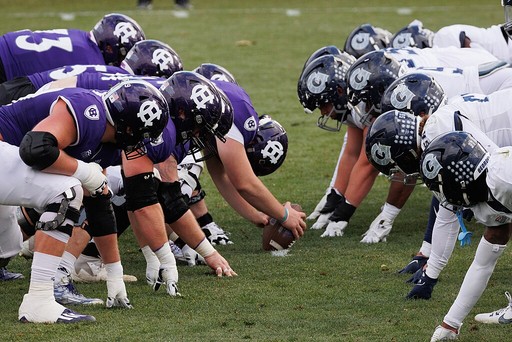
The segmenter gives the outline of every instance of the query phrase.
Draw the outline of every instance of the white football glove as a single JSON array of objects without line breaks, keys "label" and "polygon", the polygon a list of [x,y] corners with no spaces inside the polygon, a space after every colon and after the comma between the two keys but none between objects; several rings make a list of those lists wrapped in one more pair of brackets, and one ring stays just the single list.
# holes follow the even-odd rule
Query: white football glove
[{"label": "white football glove", "polygon": [[363,243],[372,244],[380,242],[386,242],[386,239],[390,232],[392,228],[393,222],[395,220],[390,220],[384,217],[383,213],[380,213],[374,220],[371,224],[368,230],[363,234],[363,239],[359,242]]},{"label": "white football glove", "polygon": [[205,265],[206,263],[205,259],[200,255],[193,249],[187,245],[184,245],[182,249],[183,258],[184,258],[188,265],[188,266]]},{"label": "white football glove", "polygon": [[72,176],[78,179],[82,184],[82,186],[90,192],[91,196],[97,195],[102,193],[107,184],[107,176],[102,172],[103,168],[98,164],[93,162],[89,163],[86,163],[78,159],[78,166],[75,172]]},{"label": "white football glove", "polygon": [[339,237],[343,236],[345,228],[346,228],[348,224],[349,223],[345,221],[341,221],[335,222],[337,221],[330,221],[324,233],[320,236],[323,237],[334,237],[339,236]]},{"label": "white football glove", "polygon": [[311,229],[321,229],[330,223],[330,221],[329,219],[332,214],[333,213],[328,213],[324,214],[321,214],[318,218],[316,222],[312,225]]},{"label": "white football glove", "polygon": [[307,218],[307,220],[314,220],[318,218],[321,214],[320,211],[322,210],[326,203],[327,198],[327,194],[328,194],[330,190],[321,198],[321,199],[316,206],[314,210]]},{"label": "white football glove", "polygon": [[131,309],[134,307],[130,303],[129,299],[128,299],[126,290],[124,282],[122,278],[118,279],[109,279],[107,276],[107,283],[108,297],[106,303],[106,308],[118,307]]},{"label": "white football glove", "polygon": [[174,269],[170,268],[160,269],[158,273],[158,277],[153,286],[153,290],[156,291],[160,288],[161,285],[166,285],[166,289],[168,294],[174,297],[177,296],[182,296],[179,292],[177,284],[178,280],[178,274],[177,269],[175,266]]}]

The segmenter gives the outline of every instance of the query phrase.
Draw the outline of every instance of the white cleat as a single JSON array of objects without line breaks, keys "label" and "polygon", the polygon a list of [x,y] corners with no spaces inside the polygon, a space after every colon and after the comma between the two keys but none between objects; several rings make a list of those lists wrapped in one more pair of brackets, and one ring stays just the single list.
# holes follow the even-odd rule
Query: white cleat
[{"label": "white cleat", "polygon": [[477,322],[489,324],[508,324],[512,323],[512,296],[508,291],[504,293],[509,303],[507,307],[498,310],[493,312],[487,313],[478,314],[474,317]]}]

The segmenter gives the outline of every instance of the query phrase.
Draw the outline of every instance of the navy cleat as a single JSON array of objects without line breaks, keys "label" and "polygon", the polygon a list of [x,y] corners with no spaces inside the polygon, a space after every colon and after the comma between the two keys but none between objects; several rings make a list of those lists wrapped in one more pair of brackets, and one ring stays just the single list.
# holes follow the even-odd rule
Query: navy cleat
[{"label": "navy cleat", "polygon": [[401,274],[407,273],[411,273],[412,274],[423,268],[423,266],[427,263],[428,259],[428,257],[418,255],[413,257],[413,258],[404,268],[397,272]]},{"label": "navy cleat", "polygon": [[1,267],[0,270],[0,281],[9,281],[18,279],[22,279],[24,278],[23,274],[19,273],[10,272],[5,268],[7,267]]},{"label": "navy cleat", "polygon": [[426,274],[424,270],[420,279],[406,297],[408,299],[426,299],[426,300],[430,299],[433,291],[433,289],[436,284],[438,280],[430,278]]}]

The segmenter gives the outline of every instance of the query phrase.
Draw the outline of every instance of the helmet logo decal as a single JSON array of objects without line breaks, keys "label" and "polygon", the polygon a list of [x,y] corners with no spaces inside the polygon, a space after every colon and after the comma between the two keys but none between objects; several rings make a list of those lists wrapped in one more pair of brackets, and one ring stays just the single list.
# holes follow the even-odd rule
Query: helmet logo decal
[{"label": "helmet logo decal", "polygon": [[406,107],[411,101],[415,95],[404,83],[401,83],[394,89],[391,95],[390,101],[393,106],[394,107],[398,109],[402,109]]},{"label": "helmet logo decal", "polygon": [[398,34],[394,40],[393,39],[392,46],[394,48],[399,48],[408,47],[411,40],[411,38],[412,34],[409,32],[405,32]]},{"label": "helmet logo decal", "polygon": [[121,42],[121,43],[125,44],[130,42],[130,39],[136,39],[138,31],[134,28],[132,24],[128,22],[121,22],[117,24],[113,33],[116,37],[120,38]]},{"label": "helmet logo decal", "polygon": [[265,147],[261,152],[264,158],[269,158],[270,162],[273,164],[277,164],[281,158],[284,154],[284,148],[282,144],[278,141],[267,141],[267,143]]},{"label": "helmet logo decal", "polygon": [[254,117],[250,116],[244,123],[244,129],[248,131],[253,131],[257,130],[257,124],[254,118]]},{"label": "helmet logo decal", "polygon": [[351,46],[356,50],[361,50],[365,48],[369,45],[370,35],[369,33],[364,32],[360,32],[355,35],[351,41]]},{"label": "helmet logo decal", "polygon": [[375,143],[371,148],[371,156],[373,161],[380,165],[387,165],[392,161],[391,156],[390,146],[379,144],[381,143]]},{"label": "helmet logo decal", "polygon": [[230,80],[223,74],[215,74],[213,75],[212,75],[210,79],[213,80],[223,81],[226,82],[230,82]]},{"label": "helmet logo decal", "polygon": [[316,72],[311,73],[308,78],[307,81],[307,88],[311,93],[318,94],[325,90],[326,86],[326,83],[329,77],[327,74],[322,73],[318,71],[314,71]]},{"label": "helmet logo decal", "polygon": [[206,104],[208,103],[212,104],[214,102],[215,98],[214,94],[211,91],[207,86],[202,84],[199,84],[195,86],[192,90],[190,99],[194,101],[195,104],[197,109],[206,109]]},{"label": "helmet logo decal", "polygon": [[99,113],[98,109],[96,105],[90,105],[92,106],[88,106],[84,111],[84,116],[88,118],[90,120],[99,120]]},{"label": "helmet logo decal", "polygon": [[160,120],[161,114],[162,116],[162,111],[159,107],[155,100],[150,100],[152,101],[146,101],[141,104],[139,111],[137,115],[141,120],[144,124],[145,127],[149,127],[153,126],[153,120]]},{"label": "helmet logo decal", "polygon": [[159,48],[153,51],[151,62],[155,64],[156,65],[158,65],[161,70],[168,70],[170,65],[174,64],[174,58],[172,54],[164,49]]},{"label": "helmet logo decal", "polygon": [[442,168],[442,166],[437,159],[434,154],[427,154],[424,159],[422,165],[422,172],[425,177],[429,179],[434,179],[439,173],[439,172]]},{"label": "helmet logo decal", "polygon": [[351,73],[350,78],[350,85],[356,90],[360,90],[364,88],[368,83],[369,78],[371,74],[370,72],[360,67],[356,69]]}]

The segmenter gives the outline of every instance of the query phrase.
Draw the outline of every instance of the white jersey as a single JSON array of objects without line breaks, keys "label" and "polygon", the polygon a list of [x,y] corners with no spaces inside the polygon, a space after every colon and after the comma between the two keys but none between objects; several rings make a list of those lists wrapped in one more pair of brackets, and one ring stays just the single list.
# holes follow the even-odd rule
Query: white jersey
[{"label": "white jersey", "polygon": [[462,49],[453,47],[439,48],[419,48],[410,47],[406,48],[388,48],[384,49],[391,57],[406,64],[409,68],[428,67],[451,67],[456,68],[470,66],[475,66],[486,63],[498,61],[498,59],[488,51],[481,49]]},{"label": "white jersey", "polygon": [[512,146],[512,101],[508,100],[512,97],[512,89],[505,89],[489,95],[477,94],[468,94],[456,97],[450,100],[449,104],[439,108],[436,112],[429,117],[424,127],[421,139],[421,146],[424,151],[432,140],[440,134],[456,130],[462,130],[471,133],[484,147],[487,151],[491,152],[498,147],[508,146]]},{"label": "white jersey", "polygon": [[512,63],[512,42],[510,39],[506,40],[501,28],[501,26],[495,25],[488,28],[482,28],[469,25],[451,25],[442,28],[436,32],[433,41],[434,48],[436,47],[443,48],[451,46],[461,48],[460,37],[461,32],[464,32],[466,36],[471,40],[470,48],[482,49],[486,50],[500,60]]},{"label": "white jersey", "polygon": [[[496,168],[501,167],[498,161],[503,160],[507,163],[511,163],[506,170],[510,170],[512,166],[512,156],[504,157],[501,147],[505,147],[506,151],[512,147],[512,101],[507,100],[512,97],[512,89],[505,89],[489,95],[475,94],[467,94],[451,100],[449,104],[442,107],[429,117],[424,127],[421,138],[421,146],[424,151],[432,140],[440,134],[457,130],[467,131],[492,155],[498,154],[501,158],[490,158],[496,163],[489,163],[487,182],[492,194],[504,205],[512,209],[512,173],[507,171],[499,172]],[[482,203],[472,207],[476,220],[488,226],[500,225],[512,221],[512,215],[492,208],[488,203]]]},{"label": "white jersey", "polygon": [[478,205],[471,207],[477,221],[488,226],[497,226],[512,222],[512,174],[510,171],[512,168],[512,146],[507,146],[495,150],[491,155],[488,166],[486,182],[492,195],[499,204],[497,207],[496,202],[489,202],[479,203]]}]

